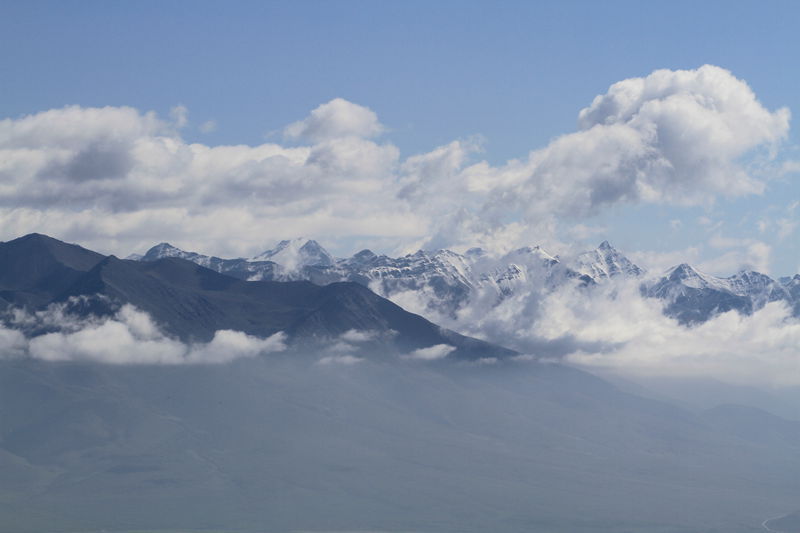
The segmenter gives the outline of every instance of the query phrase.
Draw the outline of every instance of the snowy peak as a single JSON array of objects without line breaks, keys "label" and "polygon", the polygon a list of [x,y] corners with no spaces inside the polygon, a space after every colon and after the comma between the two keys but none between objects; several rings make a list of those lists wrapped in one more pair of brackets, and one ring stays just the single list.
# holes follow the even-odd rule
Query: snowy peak
[{"label": "snowy peak", "polygon": [[417,311],[435,318],[445,314],[455,318],[460,310],[475,297],[498,302],[521,291],[539,291],[543,294],[570,285],[586,289],[613,280],[637,280],[645,296],[665,300],[665,313],[687,324],[703,322],[718,313],[734,310],[747,315],[773,301],[784,301],[793,307],[795,316],[800,316],[800,275],[776,281],[764,274],[752,271],[743,271],[726,278],[706,274],[686,263],[675,266],[657,277],[645,278],[645,272],[605,240],[595,249],[562,259],[538,246],[520,247],[499,257],[475,247],[462,254],[447,249],[420,251],[399,257],[380,256],[365,248],[348,258],[336,260],[315,239],[297,238],[279,242],[274,248],[250,259],[224,259],[184,251],[167,243],[160,243],[149,250],[140,260],[151,261],[166,257],[178,257],[244,280],[272,280],[276,281],[307,280],[320,286],[339,281],[351,281],[367,286],[385,297],[396,298],[406,306],[411,301]]},{"label": "snowy peak", "polygon": [[617,250],[607,241],[604,241],[594,250],[584,252],[578,255],[574,262],[574,269],[582,274],[586,275],[597,281],[613,278],[618,276],[633,277],[638,277],[644,274],[644,270],[639,267]]},{"label": "snowy peak", "polygon": [[659,281],[659,283],[668,283],[694,289],[706,289],[718,291],[728,292],[732,294],[736,294],[731,283],[731,278],[720,278],[700,271],[688,264],[683,263],[668,270]]},{"label": "snowy peak", "polygon": [[663,279],[688,287],[698,289],[708,289],[727,292],[741,296],[760,296],[772,292],[780,292],[784,289],[777,282],[767,275],[754,271],[742,271],[730,277],[722,278],[700,272],[690,265],[684,263],[668,270]]},{"label": "snowy peak", "polygon": [[759,272],[753,271],[742,271],[727,279],[732,290],[737,293],[746,294],[768,290],[778,285],[778,283],[770,277]]},{"label": "snowy peak", "polygon": [[232,269],[231,265],[241,263],[242,259],[233,259],[227,260],[212,256],[182,250],[165,242],[163,242],[151,248],[142,256],[129,255],[129,259],[133,259],[143,261],[156,261],[163,258],[173,257],[187,260],[218,272],[224,272]]},{"label": "snowy peak", "polygon": [[529,246],[516,249],[503,256],[500,260],[503,263],[519,265],[529,267],[533,267],[552,266],[560,262],[558,259],[537,245],[532,247]]},{"label": "snowy peak", "polygon": [[149,249],[142,257],[143,260],[148,261],[152,261],[167,257],[182,257],[188,253],[166,242],[162,242]]},{"label": "snowy peak", "polygon": [[369,264],[375,261],[378,257],[375,253],[368,249],[365,249],[360,251],[355,254],[350,258],[343,260],[343,262],[347,264],[358,265],[364,265]]},{"label": "snowy peak", "polygon": [[288,271],[294,271],[309,266],[329,267],[335,264],[334,258],[320,245],[315,240],[300,238],[289,240],[283,240],[273,249],[269,250],[249,261],[272,261],[279,264]]},{"label": "snowy peak", "polygon": [[800,307],[797,303],[797,298],[786,283],[777,282],[767,275],[753,271],[742,271],[730,277],[722,278],[703,273],[685,263],[671,268],[660,278],[644,285],[643,290],[648,296],[664,299],[668,304],[665,310],[667,314],[687,323],[703,322],[715,314],[731,310],[735,310],[743,314],[749,314],[763,307],[770,302],[783,301],[795,306],[795,315],[800,314]]},{"label": "snowy peak", "polygon": [[793,297],[790,291],[772,278],[764,274],[754,271],[742,271],[727,279],[731,291],[735,294],[748,297],[752,300],[755,308],[759,308],[770,302],[784,300],[789,301]]},{"label": "snowy peak", "polygon": [[690,265],[686,263],[682,263],[668,270],[664,277],[670,281],[683,283],[685,285],[695,288],[705,288],[703,287],[714,285],[714,283],[709,283],[708,278],[712,277],[699,272]]}]

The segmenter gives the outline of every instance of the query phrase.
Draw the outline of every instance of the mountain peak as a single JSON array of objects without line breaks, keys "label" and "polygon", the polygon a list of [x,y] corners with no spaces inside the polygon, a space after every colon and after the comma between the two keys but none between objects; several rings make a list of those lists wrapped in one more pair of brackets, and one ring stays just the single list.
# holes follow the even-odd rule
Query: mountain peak
[{"label": "mountain peak", "polygon": [[70,267],[80,270],[88,269],[86,265],[94,265],[104,256],[86,249],[76,244],[67,243],[46,235],[38,233],[31,233],[13,240],[1,243],[8,253],[25,254],[32,256],[48,255]]},{"label": "mountain peak", "polygon": [[35,239],[56,240],[46,235],[35,232],[33,232],[7,242],[26,241]]},{"label": "mountain peak", "polygon": [[693,267],[687,263],[682,263],[669,269],[667,273],[667,277],[671,278],[680,279],[685,279],[691,277],[699,277],[700,273]]},{"label": "mountain peak", "polygon": [[618,276],[635,277],[641,276],[644,272],[642,269],[617,250],[605,239],[596,249],[579,254],[575,260],[575,269],[579,272],[588,276],[597,281],[604,279],[613,278]]},{"label": "mountain peak", "polygon": [[162,242],[150,248],[141,258],[146,261],[159,259],[165,257],[176,257],[184,255],[184,251],[166,242]]},{"label": "mountain peak", "polygon": [[335,262],[334,258],[315,240],[301,237],[288,240],[282,240],[272,249],[266,251],[258,256],[254,257],[251,261],[261,261],[268,260],[279,264],[290,271],[307,266],[332,266]]},{"label": "mountain peak", "polygon": [[364,249],[353,255],[353,258],[361,261],[365,260],[369,260],[378,256],[375,253],[368,249]]}]

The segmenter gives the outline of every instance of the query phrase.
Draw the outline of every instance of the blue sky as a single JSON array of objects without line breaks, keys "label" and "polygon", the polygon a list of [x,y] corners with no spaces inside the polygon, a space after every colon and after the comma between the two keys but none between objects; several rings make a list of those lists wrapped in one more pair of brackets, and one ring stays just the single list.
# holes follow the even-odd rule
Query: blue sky
[{"label": "blue sky", "polygon": [[[373,142],[397,147],[399,163],[457,140],[479,140],[481,151],[468,154],[464,166],[484,160],[495,167],[544,147],[555,137],[576,132],[578,113],[617,81],[647,76],[656,69],[695,69],[705,64],[721,66],[750,87],[765,110],[800,110],[800,74],[796,68],[798,4],[791,2],[546,2],[50,2],[0,3],[0,79],[0,118],[14,119],[70,105],[83,107],[130,106],[143,113],[152,110],[166,121],[175,105],[186,106],[189,118],[178,134],[187,142],[212,146],[275,143],[288,147],[309,144],[302,139],[286,139],[283,128],[336,97],[372,110],[385,130]],[[776,158],[755,170],[766,185],[763,193],[728,198],[723,194],[694,206],[636,201],[613,203],[593,214],[561,217],[559,229],[547,235],[534,223],[530,240],[595,243],[606,238],[656,267],[682,257],[726,275],[740,266],[758,266],[780,276],[800,270],[799,233],[790,229],[800,215],[791,205],[800,197],[796,174],[778,172],[783,162],[798,159],[793,121],[776,149]],[[157,229],[134,232],[128,218],[94,233],[84,217],[63,234],[116,253],[145,245]],[[165,237],[211,252],[244,253],[277,238],[292,236],[292,225],[259,228],[262,236],[228,246],[221,241],[169,230],[171,222],[165,222]],[[363,243],[389,251],[421,240],[412,235],[372,234],[349,228],[338,237],[333,230],[319,239],[342,254]],[[6,224],[2,238],[12,238],[11,231],[50,229],[40,206]],[[567,227],[578,225],[600,231],[566,232]],[[213,131],[200,131],[213,120]],[[118,212],[107,205],[103,214]]]}]

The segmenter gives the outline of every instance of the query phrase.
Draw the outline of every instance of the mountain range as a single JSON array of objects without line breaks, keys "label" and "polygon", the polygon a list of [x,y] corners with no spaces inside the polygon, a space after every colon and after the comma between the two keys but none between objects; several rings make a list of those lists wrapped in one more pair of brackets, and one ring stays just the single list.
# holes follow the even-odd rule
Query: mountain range
[{"label": "mountain range", "polygon": [[403,352],[443,345],[452,348],[451,357],[471,359],[512,356],[513,351],[442,328],[419,316],[408,312],[358,283],[334,282],[323,286],[306,281],[243,281],[176,256],[167,256],[151,261],[133,261],[107,256],[39,234],[33,234],[0,244],[0,308],[38,311],[61,303],[71,315],[105,317],[111,316],[125,303],[149,314],[165,332],[187,342],[208,342],[218,330],[232,330],[265,338],[281,331],[288,336],[290,343],[329,342],[350,331],[366,332],[375,337],[384,351],[389,348]]},{"label": "mountain range", "polygon": [[[395,259],[364,252],[347,259],[334,259],[317,244],[290,242],[248,261],[211,258],[160,245],[144,260],[117,259],[36,233],[0,244],[0,316],[34,340],[50,333],[54,324],[19,319],[51,312],[69,328],[73,317],[92,327],[128,305],[146,312],[167,335],[189,344],[210,341],[219,330],[233,330],[264,338],[284,331],[290,349],[257,357],[238,358],[225,364],[110,364],[84,359],[49,361],[0,350],[0,532],[201,531],[239,532],[358,531],[605,533],[748,533],[769,517],[786,516],[768,523],[778,531],[792,531],[800,488],[800,423],[753,407],[729,404],[699,409],[633,394],[579,369],[515,355],[513,351],[446,330],[372,292],[365,286],[441,293],[436,305],[453,304],[488,286],[504,299],[532,282],[555,288],[567,282],[584,291],[623,276],[642,282],[645,274],[606,243],[569,264],[534,247],[517,250],[499,263],[481,251],[418,253]],[[369,332],[356,358],[325,364],[325,356],[343,340]],[[739,276],[711,289],[730,292],[753,286],[773,287],[763,277]],[[703,291],[716,280],[691,278],[684,269],[670,274],[678,285]],[[445,345],[446,360],[419,364],[407,355]],[[82,340],[113,351],[112,330]],[[7,341],[9,330],[0,329],[0,341]]]},{"label": "mountain range", "polygon": [[363,250],[347,258],[335,258],[313,239],[282,240],[276,247],[253,258],[225,259],[182,250],[163,242],[133,259],[152,261],[168,257],[179,257],[228,275],[247,280],[306,280],[322,285],[338,281],[349,281],[361,284],[390,299],[409,293],[417,294],[426,306],[419,312],[432,317],[446,315],[453,317],[478,293],[492,295],[496,303],[522,290],[551,291],[569,284],[588,290],[614,281],[629,280],[639,283],[643,295],[664,301],[664,313],[687,325],[701,323],[719,313],[734,310],[743,314],[750,314],[770,302],[781,301],[791,307],[795,316],[800,316],[800,274],[775,280],[759,272],[744,270],[724,279],[706,274],[687,264],[678,265],[658,274],[648,274],[605,240],[595,249],[566,258],[551,255],[539,246],[522,247],[500,256],[493,256],[481,249],[473,248],[461,254],[448,250],[422,251],[395,258]]}]

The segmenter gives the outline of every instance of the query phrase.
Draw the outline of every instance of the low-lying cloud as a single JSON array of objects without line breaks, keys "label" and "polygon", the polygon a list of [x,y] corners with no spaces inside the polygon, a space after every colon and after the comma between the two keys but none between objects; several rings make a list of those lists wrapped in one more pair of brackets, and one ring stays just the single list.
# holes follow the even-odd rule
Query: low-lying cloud
[{"label": "low-lying cloud", "polygon": [[405,356],[408,359],[413,359],[417,360],[430,361],[442,359],[446,357],[455,350],[455,347],[445,344],[439,344],[414,350]]},{"label": "low-lying cloud", "polygon": [[500,302],[475,297],[461,309],[457,318],[438,317],[443,323],[464,333],[514,348],[530,356],[531,360],[554,359],[587,368],[600,368],[629,376],[705,377],[728,383],[764,386],[800,386],[800,360],[797,355],[800,344],[800,321],[783,302],[772,302],[748,316],[734,311],[718,314],[702,324],[687,327],[664,314],[664,301],[642,296],[639,280],[610,282],[592,289],[566,286],[551,292],[533,287],[521,287]]},{"label": "low-lying cloud", "polygon": [[[164,334],[148,314],[126,303],[112,317],[80,319],[63,312],[63,306],[57,305],[33,315],[17,311],[6,326],[0,326],[0,354],[5,357],[27,357],[49,361],[81,361],[114,364],[158,364],[165,365],[188,364],[215,364],[285,350],[285,334],[277,333],[265,339],[249,335],[239,331],[221,330],[216,331],[212,340],[206,343],[186,343]],[[58,330],[34,336],[27,336],[20,327],[41,327]]]}]

